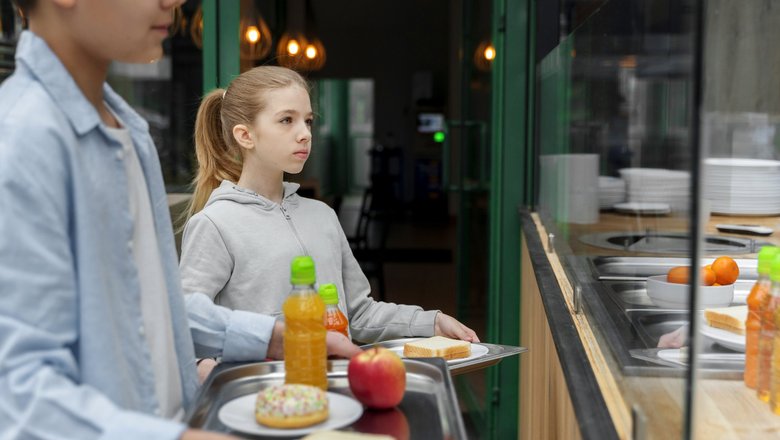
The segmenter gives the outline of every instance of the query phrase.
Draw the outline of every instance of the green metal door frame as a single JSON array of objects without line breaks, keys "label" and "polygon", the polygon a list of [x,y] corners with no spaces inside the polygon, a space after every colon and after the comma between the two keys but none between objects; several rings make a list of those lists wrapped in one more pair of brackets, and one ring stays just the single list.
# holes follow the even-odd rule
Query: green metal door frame
[{"label": "green metal door frame", "polygon": [[240,10],[239,3],[234,0],[202,0],[203,18],[204,23],[203,30],[203,95],[216,88],[225,88],[234,77],[240,73],[240,56],[239,52],[240,46],[239,36],[240,22]]},{"label": "green metal door frame", "polygon": [[[519,207],[530,203],[533,162],[534,57],[535,31],[534,26],[535,0],[493,0],[493,40],[497,55],[493,63],[492,75],[492,146],[490,220],[488,341],[511,345],[520,345],[520,252],[521,244]],[[488,381],[490,401],[488,421],[491,439],[518,438],[519,429],[519,358],[511,357],[489,371]]]}]

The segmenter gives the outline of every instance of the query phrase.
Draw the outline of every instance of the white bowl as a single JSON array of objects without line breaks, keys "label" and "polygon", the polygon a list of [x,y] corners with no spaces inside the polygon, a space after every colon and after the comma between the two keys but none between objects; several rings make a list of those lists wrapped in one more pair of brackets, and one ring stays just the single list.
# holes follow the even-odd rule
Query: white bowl
[{"label": "white bowl", "polygon": [[[670,283],[666,281],[667,275],[657,275],[648,277],[646,287],[647,295],[656,306],[660,308],[673,309],[690,309],[689,284]],[[724,307],[728,306],[732,303],[734,295],[734,284],[729,285],[717,286],[699,286],[699,308]]]}]

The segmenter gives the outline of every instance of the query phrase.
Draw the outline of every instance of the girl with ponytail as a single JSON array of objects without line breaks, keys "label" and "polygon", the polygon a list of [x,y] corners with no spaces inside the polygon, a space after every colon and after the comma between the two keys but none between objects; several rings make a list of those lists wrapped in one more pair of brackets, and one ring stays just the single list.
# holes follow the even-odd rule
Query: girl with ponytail
[{"label": "girl with ponytail", "polygon": [[336,283],[341,309],[347,312],[351,336],[358,341],[371,342],[403,337],[440,335],[477,342],[478,338],[474,332],[453,318],[438,311],[424,311],[419,307],[373,301],[370,296],[370,285],[354,257],[335,212],[324,203],[296,195],[299,185],[282,181],[285,173],[300,173],[311,151],[313,114],[307,83],[298,73],[282,67],[260,66],[241,74],[224,90],[214,90],[203,99],[196,119],[195,138],[198,169],[194,184],[195,188],[182,241],[181,270],[184,293],[203,292],[218,304],[231,308],[280,316],[282,304],[291,288],[289,281],[289,265],[294,256],[308,255],[315,259],[318,283]]}]

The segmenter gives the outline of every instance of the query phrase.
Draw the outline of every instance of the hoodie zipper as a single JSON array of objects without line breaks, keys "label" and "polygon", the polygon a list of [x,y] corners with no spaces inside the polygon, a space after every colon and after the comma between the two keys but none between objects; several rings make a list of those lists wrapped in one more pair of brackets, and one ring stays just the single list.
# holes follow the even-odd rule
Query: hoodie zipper
[{"label": "hoodie zipper", "polygon": [[304,255],[309,256],[309,254],[302,241],[292,220],[290,215],[281,203],[279,206],[281,211],[292,231],[295,238],[298,243],[304,254]]}]

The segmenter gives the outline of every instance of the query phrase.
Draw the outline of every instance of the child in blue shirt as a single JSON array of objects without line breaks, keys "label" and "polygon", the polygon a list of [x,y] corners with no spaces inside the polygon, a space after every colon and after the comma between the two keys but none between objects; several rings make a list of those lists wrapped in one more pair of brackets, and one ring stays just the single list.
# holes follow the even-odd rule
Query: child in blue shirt
[{"label": "child in blue shirt", "polygon": [[[0,438],[40,438],[171,439],[226,438],[217,434],[187,429],[181,420],[182,410],[192,403],[198,384],[194,357],[220,356],[227,361],[247,361],[282,356],[282,325],[271,317],[218,307],[204,294],[182,296],[172,231],[158,157],[146,124],[104,81],[111,61],[149,62],[162,57],[162,42],[172,21],[172,12],[183,0],[16,0],[30,25],[18,42],[16,71],[0,87],[0,326]],[[344,339],[329,338],[330,353],[349,355],[359,350]]]}]

